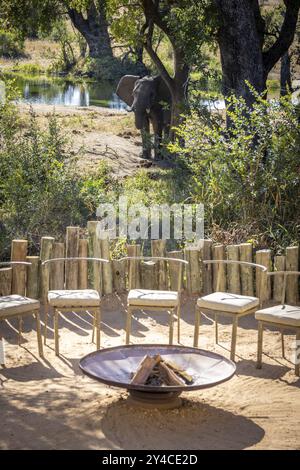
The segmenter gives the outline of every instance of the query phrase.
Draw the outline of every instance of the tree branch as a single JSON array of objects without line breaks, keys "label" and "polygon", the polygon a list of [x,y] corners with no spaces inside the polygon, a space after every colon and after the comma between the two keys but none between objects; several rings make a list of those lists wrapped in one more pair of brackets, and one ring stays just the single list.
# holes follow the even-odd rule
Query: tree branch
[{"label": "tree branch", "polygon": [[154,24],[153,19],[146,18],[146,22],[143,28],[144,34],[148,30],[145,41],[144,46],[145,49],[156,66],[161,76],[167,85],[171,93],[173,89],[173,80],[169,74],[161,60],[156,52],[153,48],[152,40],[153,36]]},{"label": "tree branch", "polygon": [[261,13],[259,2],[258,0],[252,0],[252,6],[254,14],[257,31],[259,35],[261,47],[263,46],[265,30],[266,25],[265,21],[262,16]]},{"label": "tree branch", "polygon": [[298,15],[300,7],[300,0],[283,0],[286,6],[286,10],[283,23],[278,37],[274,43],[267,51],[263,52],[263,57],[264,71],[266,77],[270,71],[278,61],[290,47],[293,41],[297,23]]},{"label": "tree branch", "polygon": [[80,31],[84,28],[86,28],[88,27],[88,23],[86,19],[83,17],[82,13],[73,8],[67,8],[67,12],[72,22],[76,28]]}]

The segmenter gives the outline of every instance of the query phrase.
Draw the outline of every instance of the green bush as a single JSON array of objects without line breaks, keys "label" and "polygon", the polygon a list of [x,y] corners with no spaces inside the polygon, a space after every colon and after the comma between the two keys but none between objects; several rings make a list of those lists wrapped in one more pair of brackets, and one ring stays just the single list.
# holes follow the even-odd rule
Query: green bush
[{"label": "green bush", "polygon": [[299,239],[300,231],[300,138],[299,117],[290,97],[268,101],[257,95],[257,100],[251,113],[243,100],[232,97],[228,113],[232,126],[226,130],[223,120],[217,114],[203,115],[195,110],[186,119],[184,124],[178,130],[179,136],[186,142],[183,148],[179,141],[174,145],[170,145],[170,150],[177,153],[183,160],[191,171],[192,179],[190,194],[192,200],[204,203],[206,224],[208,231],[212,232],[212,227],[220,227],[224,230],[242,234],[244,241],[247,236],[252,240],[256,240],[259,245],[282,247]]},{"label": "green bush", "polygon": [[45,132],[38,127],[34,113],[32,111],[30,121],[25,127],[18,115],[18,110],[11,101],[12,96],[10,87],[7,86],[7,101],[0,106],[0,252],[3,256],[8,255],[11,238],[25,237],[29,240],[31,248],[38,245],[41,235],[51,235],[61,239],[65,231],[65,227],[69,225],[86,225],[86,221],[95,215],[101,194],[105,192],[109,175],[108,169],[105,178],[96,178],[94,183],[97,187],[98,191],[92,191],[88,186],[87,180],[82,175],[78,176],[75,171],[75,161],[54,115],[49,118],[48,127]]},{"label": "green bush", "polygon": [[16,58],[24,55],[24,41],[17,32],[0,29],[0,56],[7,58]]}]

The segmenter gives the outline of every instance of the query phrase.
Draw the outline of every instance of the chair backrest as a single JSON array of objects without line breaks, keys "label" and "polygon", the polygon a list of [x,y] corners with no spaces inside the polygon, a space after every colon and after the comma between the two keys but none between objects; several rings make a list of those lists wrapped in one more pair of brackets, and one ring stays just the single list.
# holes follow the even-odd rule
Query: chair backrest
[{"label": "chair backrest", "polygon": [[272,272],[268,272],[267,275],[270,276],[280,275],[283,276],[283,284],[282,293],[281,304],[284,305],[285,303],[286,293],[287,281],[287,277],[293,275],[300,276],[300,272],[298,271],[276,271]]},{"label": "chair backrest", "polygon": [[49,290],[49,283],[50,279],[49,270],[50,265],[54,263],[63,262],[85,261],[89,261],[101,263],[109,263],[109,260],[100,258],[84,257],[70,257],[66,258],[53,258],[45,260],[41,263],[42,271],[42,293],[44,300]]},{"label": "chair backrest", "polygon": [[178,263],[179,267],[178,266],[177,281],[177,292],[179,293],[181,292],[182,284],[182,269],[184,265],[188,265],[189,264],[186,260],[178,258],[160,257],[148,257],[140,256],[134,257],[136,256],[130,257],[131,256],[127,257],[124,257],[119,260],[122,261],[154,261]]},{"label": "chair backrest", "polygon": [[54,258],[48,259],[42,262],[41,265],[44,266],[51,263],[56,262],[67,261],[65,262],[74,261],[91,261],[98,262],[109,263],[109,260],[100,258],[79,257],[69,257],[67,258]]},{"label": "chair backrest", "polygon": [[8,266],[8,267],[16,265],[29,265],[33,264],[29,262],[17,261],[9,261],[5,262],[0,262],[0,266]]},{"label": "chair backrest", "polygon": [[[255,263],[243,261],[229,260],[204,260],[203,263],[205,265],[216,264],[220,265],[221,264],[232,264],[259,269],[263,273],[267,273],[267,269],[265,266]],[[261,286],[262,288],[263,279],[264,281],[262,274],[260,277],[259,290],[258,294],[257,292],[256,295],[259,299],[262,291]],[[218,270],[217,277],[216,290],[219,291],[220,289],[220,270]]]}]

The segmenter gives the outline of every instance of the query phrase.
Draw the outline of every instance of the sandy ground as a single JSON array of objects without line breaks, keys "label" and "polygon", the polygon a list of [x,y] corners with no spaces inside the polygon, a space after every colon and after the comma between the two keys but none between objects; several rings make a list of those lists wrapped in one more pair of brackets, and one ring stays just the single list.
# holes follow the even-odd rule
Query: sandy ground
[{"label": "sandy ground", "polygon": [[[127,393],[119,389],[110,388],[92,380],[80,372],[78,362],[81,357],[96,348],[91,342],[91,319],[85,314],[70,313],[61,319],[61,358],[54,357],[52,323],[48,345],[45,349],[45,360],[40,360],[37,354],[36,336],[30,318],[25,319],[23,347],[17,347],[16,323],[0,325],[1,332],[6,339],[7,360],[5,369],[0,369],[0,449],[221,449],[300,449],[300,379],[295,376],[290,361],[281,358],[279,332],[266,331],[264,343],[263,369],[255,369],[256,343],[257,334],[255,319],[243,318],[238,333],[237,358],[237,373],[230,381],[210,389],[184,394],[183,406],[179,409],[165,411],[134,408],[127,401]],[[125,297],[112,296],[103,301],[102,345],[107,347],[124,343],[125,312],[124,307]],[[166,343],[168,338],[167,314],[157,312],[149,315],[137,312],[133,324],[132,343]],[[200,347],[229,356],[230,337],[231,329],[226,319],[220,327],[220,345],[214,346],[214,330],[211,319],[205,317],[201,328]],[[182,344],[192,346],[194,299],[184,299],[182,327]],[[286,335],[287,357],[291,359],[294,343],[294,336]]]}]

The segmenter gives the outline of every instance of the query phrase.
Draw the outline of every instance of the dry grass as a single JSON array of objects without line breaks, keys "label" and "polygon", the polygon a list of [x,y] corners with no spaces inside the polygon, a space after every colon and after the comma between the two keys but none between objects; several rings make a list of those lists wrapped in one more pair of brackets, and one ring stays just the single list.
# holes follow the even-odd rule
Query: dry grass
[{"label": "dry grass", "polygon": [[41,68],[46,70],[51,64],[53,60],[57,55],[59,51],[59,44],[55,42],[48,40],[31,40],[27,39],[25,42],[25,57],[16,59],[8,59],[0,58],[0,66],[4,68],[11,68],[18,64],[18,65],[33,64]]},{"label": "dry grass", "polygon": [[[97,108],[93,107],[83,108],[59,106],[43,105],[34,105],[33,108],[38,124],[43,128],[47,126],[49,115],[55,115],[62,129],[68,133],[83,133],[96,132],[114,135],[135,137],[139,135],[139,131],[137,131],[134,125],[134,114],[118,113],[105,108]],[[19,106],[24,127],[26,128],[29,122],[30,106],[21,103]]]}]

